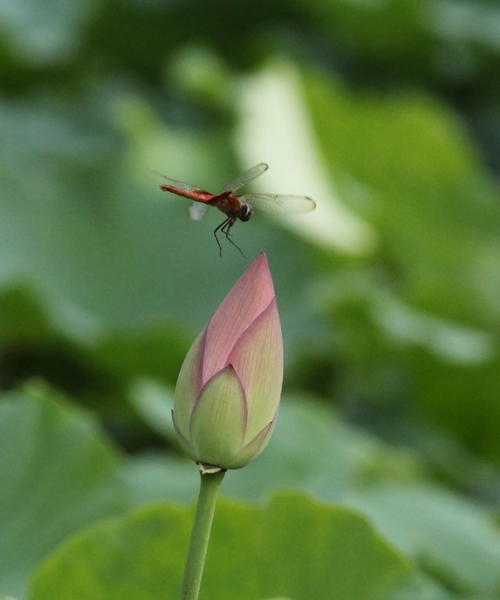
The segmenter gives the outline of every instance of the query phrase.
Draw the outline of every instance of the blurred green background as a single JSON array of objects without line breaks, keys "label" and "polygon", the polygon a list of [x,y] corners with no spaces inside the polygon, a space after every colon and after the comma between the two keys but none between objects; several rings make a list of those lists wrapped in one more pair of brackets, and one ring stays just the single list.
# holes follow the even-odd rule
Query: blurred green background
[{"label": "blurred green background", "polygon": [[[172,391],[187,348],[234,283],[262,248],[266,251],[274,279],[285,339],[286,369],[282,416],[272,443],[256,463],[225,478],[224,493],[252,501],[279,485],[296,487],[326,500],[349,504],[369,516],[384,535],[417,564],[442,597],[500,598],[500,538],[495,520],[500,502],[500,103],[500,4],[486,0],[291,0],[240,2],[229,0],[4,0],[0,5],[0,347],[2,482],[12,491],[0,500],[0,515],[9,525],[0,559],[0,593],[23,594],[32,569],[63,540],[95,520],[156,499],[191,501],[197,489],[196,468],[180,454],[168,419]],[[246,258],[225,242],[221,259],[212,233],[223,217],[214,208],[200,224],[187,219],[187,200],[160,192],[161,180],[151,169],[214,192],[259,161],[271,166],[252,189],[313,196],[318,206],[313,214],[277,219],[257,213],[249,223],[237,223],[232,231]],[[57,526],[40,531],[51,505]],[[70,433],[79,422],[91,438]],[[62,525],[57,510],[70,513]]]}]

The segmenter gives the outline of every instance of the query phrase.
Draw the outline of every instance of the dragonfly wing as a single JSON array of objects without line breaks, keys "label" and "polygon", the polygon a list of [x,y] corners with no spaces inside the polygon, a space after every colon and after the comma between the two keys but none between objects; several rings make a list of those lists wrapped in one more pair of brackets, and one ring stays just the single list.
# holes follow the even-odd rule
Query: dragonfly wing
[{"label": "dragonfly wing", "polygon": [[209,194],[201,189],[191,185],[168,177],[157,171],[152,169],[151,171],[157,175],[158,175],[164,179],[172,186],[184,191],[196,193],[200,193]]},{"label": "dragonfly wing", "polygon": [[311,211],[315,209],[316,204],[312,198],[305,196],[286,195],[264,194],[250,194],[237,196],[241,202],[248,203],[253,207],[263,211],[275,213],[288,214],[297,214]]},{"label": "dragonfly wing", "polygon": [[203,218],[207,211],[210,205],[201,203],[195,201],[190,204],[188,211],[189,217],[193,220],[199,221]]},{"label": "dragonfly wing", "polygon": [[268,169],[268,165],[265,163],[261,163],[246,171],[238,177],[225,186],[219,193],[221,193],[229,191],[233,192],[239,189],[249,182],[258,177]]}]

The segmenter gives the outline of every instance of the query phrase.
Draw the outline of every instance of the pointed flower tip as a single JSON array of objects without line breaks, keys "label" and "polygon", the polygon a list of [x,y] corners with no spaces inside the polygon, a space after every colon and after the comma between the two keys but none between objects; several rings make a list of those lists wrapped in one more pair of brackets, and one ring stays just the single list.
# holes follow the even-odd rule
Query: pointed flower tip
[{"label": "pointed flower tip", "polygon": [[263,250],[252,263],[234,287],[237,287],[240,281],[246,276],[252,281],[256,282],[270,299],[274,296],[274,287],[266,254]]},{"label": "pointed flower tip", "polygon": [[209,321],[205,335],[199,337],[194,350],[189,353],[179,375],[175,395],[174,410],[177,430],[184,448],[194,460],[222,468],[240,468],[260,453],[267,441],[268,435],[256,435],[265,430],[278,409],[283,375],[283,352],[281,332],[272,279],[266,255],[263,251],[251,264],[232,289]]},{"label": "pointed flower tip", "polygon": [[203,384],[227,364],[227,359],[238,340],[246,329],[248,329],[258,316],[264,312],[275,296],[274,288],[269,267],[265,253],[261,253],[251,264],[236,283],[211,318],[207,328],[204,353],[202,378]]},{"label": "pointed flower tip", "polygon": [[[274,287],[266,255],[263,251],[252,263],[236,283],[230,293],[228,294],[227,299],[231,298],[234,301],[245,298],[250,305],[263,308],[267,305],[275,294]],[[224,302],[220,307],[224,306]]]}]

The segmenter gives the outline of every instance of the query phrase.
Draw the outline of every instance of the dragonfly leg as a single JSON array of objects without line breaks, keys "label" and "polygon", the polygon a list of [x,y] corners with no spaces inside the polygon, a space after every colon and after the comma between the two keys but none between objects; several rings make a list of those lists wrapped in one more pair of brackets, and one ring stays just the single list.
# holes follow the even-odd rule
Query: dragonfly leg
[{"label": "dragonfly leg", "polygon": [[220,243],[218,239],[217,232],[220,230],[224,231],[223,230],[222,228],[227,224],[227,222],[229,219],[225,219],[221,224],[217,226],[213,233],[219,248],[219,254],[222,259],[222,248]]},{"label": "dragonfly leg", "polygon": [[222,257],[222,249],[217,236],[217,232],[220,231],[224,234],[226,238],[231,244],[237,248],[244,258],[245,257],[241,249],[234,243],[230,237],[230,231],[232,227],[235,223],[236,219],[232,217],[229,217],[221,223],[214,231],[214,235],[216,239],[219,249],[220,257]]},{"label": "dragonfly leg", "polygon": [[236,221],[237,220],[233,217],[229,217],[226,221],[225,225],[222,226],[221,231],[225,234],[226,238],[234,247],[238,249],[244,259],[245,257],[240,247],[236,245],[236,243],[230,238],[231,234],[230,232]]}]

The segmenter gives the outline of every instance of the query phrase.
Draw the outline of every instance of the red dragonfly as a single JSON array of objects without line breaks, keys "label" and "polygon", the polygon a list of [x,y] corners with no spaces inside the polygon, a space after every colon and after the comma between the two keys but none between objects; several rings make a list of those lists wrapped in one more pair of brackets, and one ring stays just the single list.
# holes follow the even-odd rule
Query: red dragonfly
[{"label": "red dragonfly", "polygon": [[237,195],[233,193],[268,170],[268,164],[261,163],[248,170],[225,186],[219,193],[215,194],[185,183],[175,180],[155,171],[159,175],[170,183],[159,186],[163,191],[170,192],[189,199],[193,201],[189,208],[190,219],[201,220],[211,206],[217,208],[226,215],[226,219],[214,230],[214,235],[218,245],[220,256],[222,256],[222,249],[217,235],[219,231],[241,252],[240,248],[230,239],[230,231],[237,220],[248,221],[252,216],[254,207],[264,211],[286,214],[294,214],[313,210],[317,206],[311,198],[303,196],[268,194],[251,194]]}]

